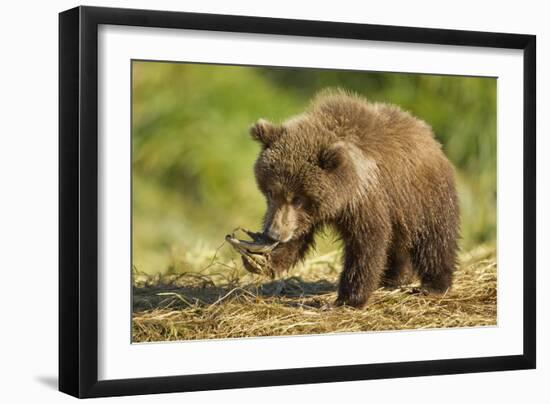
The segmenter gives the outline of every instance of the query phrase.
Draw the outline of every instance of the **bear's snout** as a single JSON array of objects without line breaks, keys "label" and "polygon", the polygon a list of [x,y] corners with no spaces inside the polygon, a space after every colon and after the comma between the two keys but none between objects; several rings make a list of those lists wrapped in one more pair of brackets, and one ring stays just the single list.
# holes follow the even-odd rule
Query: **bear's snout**
[{"label": "bear's snout", "polygon": [[279,242],[283,241],[280,239],[282,238],[280,233],[278,230],[271,228],[269,229],[268,229],[265,235],[266,236],[270,239],[274,241],[279,241]]},{"label": "bear's snout", "polygon": [[264,234],[271,239],[283,243],[290,241],[294,234],[297,224],[296,213],[292,207],[288,205],[283,205],[274,211],[273,215],[267,215],[272,219],[267,222],[264,230]]},{"label": "bear's snout", "polygon": [[293,232],[288,230],[289,229],[281,229],[275,226],[272,225],[268,227],[264,233],[265,236],[274,241],[277,241],[283,243],[290,241],[293,235]]}]

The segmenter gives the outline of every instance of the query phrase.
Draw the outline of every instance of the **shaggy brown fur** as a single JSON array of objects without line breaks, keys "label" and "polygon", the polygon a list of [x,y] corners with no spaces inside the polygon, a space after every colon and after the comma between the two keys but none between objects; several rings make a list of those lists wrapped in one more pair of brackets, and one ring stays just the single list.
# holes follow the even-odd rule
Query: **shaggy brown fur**
[{"label": "shaggy brown fur", "polygon": [[453,168],[426,123],[392,105],[368,102],[364,99],[341,91],[325,91],[316,97],[306,112],[277,126],[260,119],[251,129],[252,136],[264,146],[254,166],[258,187],[266,197],[268,206],[264,221],[264,234],[282,243],[273,251],[270,264],[275,272],[285,271],[301,260],[313,244],[316,231],[326,225],[334,226],[344,241],[344,269],[340,277],[337,303],[359,307],[365,306],[371,293],[381,285],[395,286],[412,273],[419,276],[425,289],[430,292],[442,293],[450,287],[456,262],[459,215]]}]

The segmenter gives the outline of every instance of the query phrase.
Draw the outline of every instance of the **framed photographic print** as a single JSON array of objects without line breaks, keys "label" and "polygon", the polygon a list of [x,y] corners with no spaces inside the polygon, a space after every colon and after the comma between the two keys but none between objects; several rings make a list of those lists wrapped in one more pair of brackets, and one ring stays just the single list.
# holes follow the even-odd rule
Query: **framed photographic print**
[{"label": "framed photographic print", "polygon": [[527,35],[141,10],[80,7],[60,13],[60,262],[59,389],[78,398],[523,369],[535,368],[535,36]]}]

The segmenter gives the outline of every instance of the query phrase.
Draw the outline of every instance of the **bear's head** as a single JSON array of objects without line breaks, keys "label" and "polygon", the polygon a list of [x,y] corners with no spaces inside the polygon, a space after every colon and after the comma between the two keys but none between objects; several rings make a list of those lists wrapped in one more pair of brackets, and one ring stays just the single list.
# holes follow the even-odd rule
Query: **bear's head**
[{"label": "bear's head", "polygon": [[261,150],[254,167],[257,184],[267,201],[267,210],[264,220],[264,234],[272,239],[285,242],[302,237],[315,228],[330,223],[350,198],[349,192],[354,185],[355,176],[349,172],[354,170],[349,163],[349,154],[345,146],[333,133],[306,119],[295,119],[281,125],[275,125],[265,120],[261,119],[249,129],[252,137],[261,144]]}]

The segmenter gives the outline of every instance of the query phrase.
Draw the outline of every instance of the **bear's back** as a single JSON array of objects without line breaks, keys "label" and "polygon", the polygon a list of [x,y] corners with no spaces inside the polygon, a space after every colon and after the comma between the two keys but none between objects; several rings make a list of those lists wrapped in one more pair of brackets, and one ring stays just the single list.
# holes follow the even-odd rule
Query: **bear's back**
[{"label": "bear's back", "polygon": [[382,103],[372,103],[361,97],[353,95],[341,90],[328,90],[320,93],[314,100],[307,114],[310,122],[325,129],[336,136],[340,140],[351,143],[360,148],[370,157],[374,158],[380,165],[386,163],[391,166],[403,159],[413,161],[427,160],[447,160],[441,150],[441,145],[434,137],[431,127],[423,121],[394,105]]},{"label": "bear's back", "polygon": [[[360,158],[370,162],[370,167],[376,167],[376,176],[380,185],[376,190],[380,195],[384,194],[388,204],[394,205],[392,211],[408,217],[407,221],[414,221],[416,217],[421,216],[426,204],[432,203],[436,195],[440,194],[442,189],[450,189],[454,181],[454,169],[442,150],[440,143],[435,139],[431,127],[423,121],[394,105],[381,103],[371,103],[360,97],[339,90],[324,92],[315,98],[309,111],[309,121],[335,135],[338,141],[342,141],[350,148],[359,148],[362,152]],[[353,158],[358,158],[355,152]]]}]

